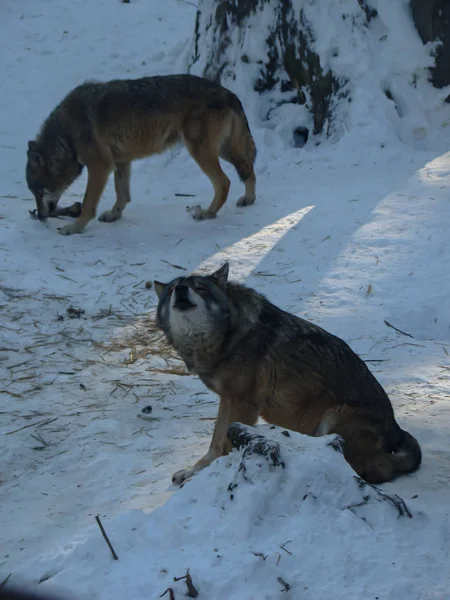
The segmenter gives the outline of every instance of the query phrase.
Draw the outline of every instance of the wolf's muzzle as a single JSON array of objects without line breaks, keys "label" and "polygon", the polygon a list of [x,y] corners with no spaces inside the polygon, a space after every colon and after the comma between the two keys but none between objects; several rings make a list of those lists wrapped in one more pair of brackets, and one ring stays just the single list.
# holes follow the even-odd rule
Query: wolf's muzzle
[{"label": "wolf's muzzle", "polygon": [[175,299],[174,303],[174,307],[180,310],[185,310],[196,306],[190,299],[189,289],[187,285],[182,284],[178,284],[174,290]]}]

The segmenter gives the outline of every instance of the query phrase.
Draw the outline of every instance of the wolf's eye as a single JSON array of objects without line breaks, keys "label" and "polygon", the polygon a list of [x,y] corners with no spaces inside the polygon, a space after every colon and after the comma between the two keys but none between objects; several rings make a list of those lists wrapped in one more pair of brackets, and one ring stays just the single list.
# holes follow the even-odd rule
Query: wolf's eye
[{"label": "wolf's eye", "polygon": [[195,283],[194,286],[195,291],[199,292],[203,292],[206,291],[206,287],[203,284],[199,283]]}]

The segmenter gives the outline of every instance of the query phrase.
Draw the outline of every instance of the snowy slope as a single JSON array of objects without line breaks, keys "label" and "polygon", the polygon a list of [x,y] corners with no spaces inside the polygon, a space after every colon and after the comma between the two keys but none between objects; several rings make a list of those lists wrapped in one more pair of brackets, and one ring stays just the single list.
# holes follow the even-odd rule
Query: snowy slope
[{"label": "snowy slope", "polygon": [[341,454],[329,446],[332,436],[316,439],[292,433],[288,444],[280,429],[272,432],[265,427],[268,439],[279,442],[285,468],[273,465],[270,459],[253,454],[246,458],[237,452],[218,460],[210,469],[203,471],[162,507],[147,516],[135,511],[103,523],[119,560],[114,562],[96,527],[92,526],[30,563],[23,571],[27,578],[43,579],[42,590],[73,589],[82,597],[113,598],[157,598],[168,588],[172,588],[176,599],[185,597],[186,583],[173,580],[189,571],[200,598],[240,600],[287,598],[323,599],[372,598],[395,600],[399,598],[447,598],[449,577],[441,572],[449,553],[450,525],[416,509],[418,500],[396,506],[397,497],[386,498],[356,478]]},{"label": "snowy slope", "polygon": [[[48,588],[56,585],[93,598],[158,597],[188,567],[205,598],[249,598],[284,598],[277,576],[294,585],[291,598],[369,597],[443,600],[448,586],[448,505],[450,477],[450,371],[449,250],[450,210],[450,154],[442,154],[440,94],[425,87],[420,100],[407,96],[414,119],[428,128],[424,147],[405,136],[412,123],[381,121],[374,106],[360,123],[357,109],[349,115],[347,134],[338,143],[295,149],[289,146],[287,121],[280,113],[278,125],[260,123],[254,99],[242,91],[258,150],[258,197],[254,208],[237,209],[234,203],[242,186],[227,164],[225,168],[232,181],[229,201],[215,221],[196,223],[185,210],[186,203],[208,203],[211,187],[183,148],[133,165],[132,200],[121,221],[109,225],[91,221],[83,236],[61,237],[57,233],[58,220],[44,225],[27,217],[33,203],[24,181],[25,145],[63,94],[84,79],[177,72],[185,67],[196,10],[189,2],[48,0],[44,3],[4,0],[0,9],[0,39],[2,83],[0,141],[0,361],[0,580],[28,576],[35,582],[49,570]],[[425,455],[420,472],[382,487],[403,497],[415,514],[412,520],[398,520],[386,508],[364,507],[375,531],[341,508],[355,497],[353,478],[340,457],[323,447],[322,441],[296,436],[292,450],[285,446],[292,465],[284,474],[264,473],[254,491],[246,487],[237,509],[227,505],[227,519],[221,518],[226,488],[239,463],[240,455],[224,458],[172,496],[171,473],[200,457],[208,444],[218,401],[194,377],[159,370],[164,364],[155,345],[145,360],[127,350],[107,351],[112,339],[126,339],[155,305],[156,295],[144,285],[150,279],[168,280],[181,272],[214,267],[229,259],[232,276],[257,288],[280,306],[312,320],[344,338],[367,361],[392,398],[400,423],[419,438]],[[297,476],[304,469],[315,486],[319,509],[309,506],[304,515],[291,499],[302,492],[305,481]],[[117,546],[119,562],[113,564],[93,519],[100,513]],[[84,193],[84,176],[65,194],[64,205]],[[414,45],[409,58],[424,66],[428,50]],[[377,69],[402,80],[398,62],[390,72],[380,54]],[[142,407],[153,405],[152,421],[138,419]],[[65,311],[71,306],[85,310],[80,319],[70,319]],[[217,559],[210,530],[218,530],[221,559]],[[100,208],[113,204],[112,180]],[[228,592],[227,583],[234,572],[240,583]],[[290,538],[292,557],[278,547]],[[310,460],[321,463],[316,482]],[[270,515],[260,528],[253,520]],[[370,92],[369,65],[363,73]],[[273,554],[265,561],[250,553]],[[282,483],[290,493],[275,495]],[[262,497],[255,507],[253,492]],[[397,333],[385,321],[409,335]]]}]

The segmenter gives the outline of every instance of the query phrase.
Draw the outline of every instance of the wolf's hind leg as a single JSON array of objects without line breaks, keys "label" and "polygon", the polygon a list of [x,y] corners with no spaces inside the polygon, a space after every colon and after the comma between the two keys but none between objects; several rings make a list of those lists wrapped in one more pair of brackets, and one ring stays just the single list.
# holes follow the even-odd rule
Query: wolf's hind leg
[{"label": "wolf's hind leg", "polygon": [[214,189],[214,196],[208,208],[204,209],[200,206],[187,207],[195,221],[215,218],[218,212],[225,203],[227,199],[230,186],[230,180],[221,168],[219,160],[219,151],[223,140],[229,133],[231,123],[229,111],[225,110],[211,110],[203,114],[191,114],[184,123],[182,139],[188,151],[206,176],[208,177]]},{"label": "wolf's hind leg", "polygon": [[191,155],[210,180],[214,189],[214,196],[208,208],[204,209],[199,206],[190,207],[190,212],[195,220],[203,220],[215,218],[219,210],[226,203],[230,185],[230,181],[221,168],[217,154],[210,148],[200,145],[196,145],[187,140],[185,144]]},{"label": "wolf's hind leg", "polygon": [[245,186],[245,194],[238,199],[237,206],[248,206],[254,204],[256,197],[256,178],[253,165],[253,159],[246,156],[242,148],[241,148],[232,140],[228,140],[221,149],[220,157],[233,165],[239,177]]},{"label": "wolf's hind leg", "polygon": [[114,180],[116,196],[116,201],[112,209],[105,211],[100,215],[98,220],[104,222],[113,222],[121,218],[124,209],[127,203],[131,202],[130,189],[131,167],[131,163],[118,163],[114,172]]}]

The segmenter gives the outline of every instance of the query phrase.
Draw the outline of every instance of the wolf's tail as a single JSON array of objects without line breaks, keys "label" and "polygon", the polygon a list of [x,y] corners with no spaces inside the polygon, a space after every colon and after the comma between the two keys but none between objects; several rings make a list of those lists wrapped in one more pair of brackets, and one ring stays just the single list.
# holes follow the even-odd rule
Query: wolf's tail
[{"label": "wolf's tail", "polygon": [[418,469],[422,461],[422,454],[420,446],[417,440],[409,433],[401,429],[402,433],[402,440],[398,448],[391,456],[394,471],[399,474],[402,473],[409,473]]}]

